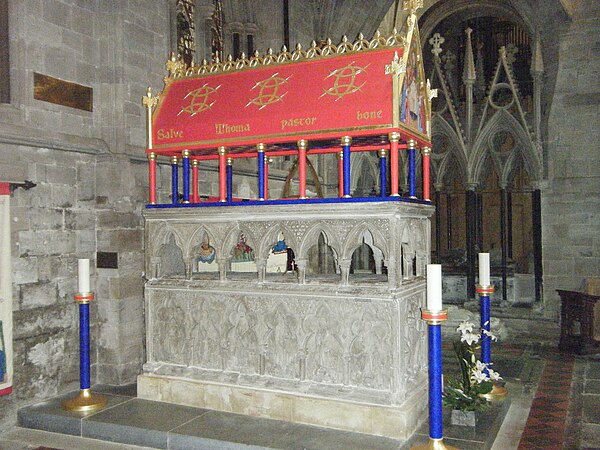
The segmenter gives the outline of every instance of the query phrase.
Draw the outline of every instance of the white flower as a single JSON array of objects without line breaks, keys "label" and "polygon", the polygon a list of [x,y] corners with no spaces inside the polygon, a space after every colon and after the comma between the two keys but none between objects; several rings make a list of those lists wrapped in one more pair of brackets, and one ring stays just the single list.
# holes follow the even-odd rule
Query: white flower
[{"label": "white flower", "polygon": [[496,335],[490,331],[483,329],[482,328],[482,333],[487,336],[490,337],[491,340],[495,342],[498,339]]},{"label": "white flower", "polygon": [[484,371],[480,370],[478,370],[474,368],[471,375],[471,381],[478,384],[489,380],[489,378]]},{"label": "white flower", "polygon": [[474,325],[471,323],[467,321],[463,321],[457,328],[457,332],[458,331],[462,334],[466,332],[472,333],[473,331]]},{"label": "white flower", "polygon": [[493,371],[493,370],[488,368],[488,375],[490,380],[497,381],[502,379],[498,372]]},{"label": "white flower", "polygon": [[478,336],[480,335],[470,332],[463,332],[461,336],[461,341],[466,343],[467,345],[471,345],[478,342],[480,337]]},{"label": "white flower", "polygon": [[487,364],[482,362],[478,360],[477,360],[475,364],[475,369],[479,371],[484,371],[488,366]]}]

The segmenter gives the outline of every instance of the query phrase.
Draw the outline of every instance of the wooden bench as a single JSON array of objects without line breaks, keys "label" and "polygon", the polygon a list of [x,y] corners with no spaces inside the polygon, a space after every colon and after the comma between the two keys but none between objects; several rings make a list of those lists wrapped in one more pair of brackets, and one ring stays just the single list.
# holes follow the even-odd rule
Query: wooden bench
[{"label": "wooden bench", "polygon": [[557,290],[561,300],[561,334],[559,344],[560,350],[573,352],[579,354],[584,354],[600,352],[600,342],[594,339],[594,307],[596,302],[600,300],[600,295],[594,295],[582,292],[575,291]]}]

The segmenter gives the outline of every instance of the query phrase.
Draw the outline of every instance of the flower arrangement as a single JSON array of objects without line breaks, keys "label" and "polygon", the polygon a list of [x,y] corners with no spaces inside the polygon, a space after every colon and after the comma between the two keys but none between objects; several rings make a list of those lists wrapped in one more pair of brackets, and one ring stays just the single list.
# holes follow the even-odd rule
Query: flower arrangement
[{"label": "flower arrangement", "polygon": [[496,336],[483,328],[480,333],[474,333],[474,325],[467,321],[463,321],[456,330],[461,333],[460,340],[453,343],[454,351],[458,361],[461,373],[460,378],[453,378],[448,381],[443,394],[443,404],[451,409],[465,411],[482,411],[488,407],[488,402],[482,395],[489,393],[493,388],[493,382],[501,379],[500,375],[489,367],[490,364],[483,363],[476,358],[475,353],[479,348],[482,334],[490,337],[493,341],[497,340]]}]

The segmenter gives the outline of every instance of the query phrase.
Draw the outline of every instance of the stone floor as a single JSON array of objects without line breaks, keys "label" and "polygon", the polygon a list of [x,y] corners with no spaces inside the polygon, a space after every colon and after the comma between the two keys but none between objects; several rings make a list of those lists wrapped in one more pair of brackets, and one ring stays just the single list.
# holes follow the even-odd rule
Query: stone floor
[{"label": "stone floor", "polygon": [[[428,428],[425,423],[407,443],[379,437],[225,413],[143,400],[135,398],[134,386],[119,388],[97,385],[94,391],[105,393],[109,398],[109,407],[93,414],[69,413],[62,410],[60,401],[73,395],[72,393],[21,410],[19,414],[20,427],[0,435],[0,450],[47,449],[132,449],[149,448],[227,450],[241,449],[248,450],[271,448],[307,450],[406,450],[427,441]],[[476,428],[444,425],[445,442],[461,450],[480,449],[504,450],[517,449],[600,449],[600,355],[585,357],[573,357],[548,348],[531,346],[499,346],[496,350],[495,365],[506,381],[510,396],[508,401],[497,404],[480,419]],[[452,361],[445,356],[445,367],[452,369]]]}]

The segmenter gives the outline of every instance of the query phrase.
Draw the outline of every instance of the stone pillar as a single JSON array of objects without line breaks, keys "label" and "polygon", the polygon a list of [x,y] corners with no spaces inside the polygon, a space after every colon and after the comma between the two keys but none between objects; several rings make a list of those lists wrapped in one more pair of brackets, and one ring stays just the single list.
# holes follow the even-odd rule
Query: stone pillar
[{"label": "stone pillar", "polygon": [[342,259],[339,261],[339,265],[341,273],[341,279],[340,284],[344,286],[350,285],[349,284],[349,278],[351,262],[351,259]]},{"label": "stone pillar", "polygon": [[265,281],[266,271],[266,264],[267,260],[263,258],[258,259],[258,257],[255,261],[257,267],[258,279],[259,283],[263,283]]},{"label": "stone pillar", "polygon": [[217,262],[219,270],[219,280],[222,281],[226,281],[227,277],[226,278],[227,266],[228,260],[225,258],[217,258]]},{"label": "stone pillar", "polygon": [[306,284],[306,271],[308,260],[306,259],[296,259],[296,265],[298,269],[298,283],[301,284]]}]

